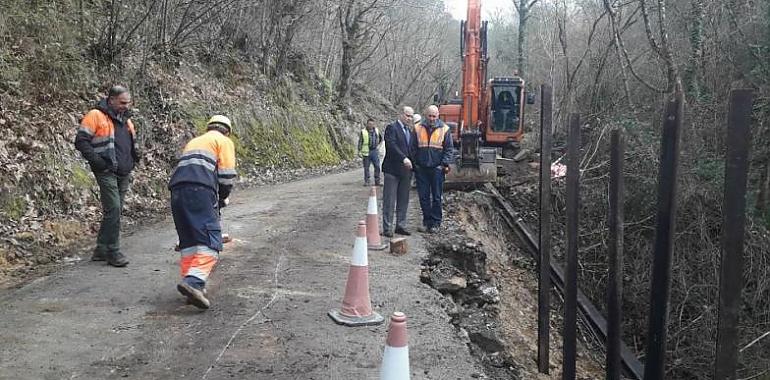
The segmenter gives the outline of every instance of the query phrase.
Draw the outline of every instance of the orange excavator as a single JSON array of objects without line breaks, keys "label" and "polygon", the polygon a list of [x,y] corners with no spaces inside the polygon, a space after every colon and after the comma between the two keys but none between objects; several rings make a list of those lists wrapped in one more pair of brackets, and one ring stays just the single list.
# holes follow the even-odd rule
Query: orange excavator
[{"label": "orange excavator", "polygon": [[461,22],[461,35],[460,48],[462,60],[462,97],[450,100],[439,106],[439,115],[452,129],[455,145],[459,147],[459,156],[445,182],[450,183],[480,183],[497,181],[497,155],[506,156],[517,150],[524,134],[524,105],[534,103],[533,94],[526,93],[524,80],[518,76],[487,78],[487,65],[489,61],[487,39],[487,21],[481,21],[481,0],[468,0],[467,20]]}]

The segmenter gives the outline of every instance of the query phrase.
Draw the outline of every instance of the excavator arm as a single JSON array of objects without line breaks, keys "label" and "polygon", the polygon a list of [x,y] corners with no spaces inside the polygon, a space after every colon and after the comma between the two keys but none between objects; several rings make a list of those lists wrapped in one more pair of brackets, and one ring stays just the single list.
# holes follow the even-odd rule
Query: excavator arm
[{"label": "excavator arm", "polygon": [[458,142],[459,150],[459,156],[446,181],[448,183],[475,183],[494,182],[497,176],[496,153],[495,148],[485,148],[481,147],[483,132],[486,127],[482,113],[485,109],[485,97],[488,56],[487,51],[487,23],[481,21],[481,0],[468,0],[467,20],[461,23],[462,92],[462,102],[459,106],[455,104],[448,104],[441,107],[440,112],[445,120],[456,125],[453,137]]}]

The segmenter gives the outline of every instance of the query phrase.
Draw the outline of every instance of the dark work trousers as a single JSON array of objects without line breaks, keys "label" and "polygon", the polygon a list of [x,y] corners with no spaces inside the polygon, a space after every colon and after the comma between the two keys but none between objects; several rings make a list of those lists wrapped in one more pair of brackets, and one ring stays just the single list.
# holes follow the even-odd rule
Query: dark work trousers
[{"label": "dark work trousers", "polygon": [[416,175],[416,182],[420,205],[423,216],[423,225],[428,228],[434,227],[436,228],[440,226],[442,219],[442,199],[443,187],[445,176],[442,166],[434,168],[417,167],[415,171]]},{"label": "dark work trousers", "polygon": [[396,227],[405,229],[409,199],[410,184],[412,175],[411,172],[406,172],[407,174],[396,176],[389,173],[384,173],[383,204],[383,232],[392,232],[394,208],[396,211]]},{"label": "dark work trousers", "polygon": [[119,176],[110,172],[105,173],[95,173],[95,177],[100,189],[100,200],[102,205],[103,215],[97,239],[96,251],[103,255],[113,254],[120,251],[120,236],[121,216],[125,195],[128,190],[130,182],[130,175]]},{"label": "dark work trousers", "polygon": [[372,149],[367,156],[363,157],[364,177],[364,184],[370,184],[370,166],[374,166],[374,177],[375,183],[379,184],[381,180],[381,171],[380,166],[379,153],[376,149]]},{"label": "dark work trousers", "polygon": [[182,184],[173,188],[171,194],[171,205],[173,217],[179,240],[179,245],[181,253],[180,267],[183,281],[198,289],[202,289],[217,261],[219,252],[223,249],[220,220],[219,219],[217,194],[214,190],[208,187],[196,184]]}]

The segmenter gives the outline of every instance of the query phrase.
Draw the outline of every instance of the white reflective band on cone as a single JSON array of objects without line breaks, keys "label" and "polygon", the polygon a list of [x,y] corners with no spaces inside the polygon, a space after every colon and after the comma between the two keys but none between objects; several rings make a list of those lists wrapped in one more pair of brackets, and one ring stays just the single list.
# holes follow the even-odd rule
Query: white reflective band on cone
[{"label": "white reflective band on cone", "polygon": [[368,215],[374,215],[378,214],[377,204],[377,200],[376,197],[372,197],[370,196],[369,198],[367,212]]},{"label": "white reflective band on cone", "polygon": [[364,237],[356,237],[352,254],[351,265],[354,266],[368,266],[368,254],[367,239],[364,235]]},{"label": "white reflective band on cone", "polygon": [[410,372],[408,346],[404,347],[394,347],[386,346],[384,351],[382,365],[380,373],[380,380],[406,380],[410,379]]}]

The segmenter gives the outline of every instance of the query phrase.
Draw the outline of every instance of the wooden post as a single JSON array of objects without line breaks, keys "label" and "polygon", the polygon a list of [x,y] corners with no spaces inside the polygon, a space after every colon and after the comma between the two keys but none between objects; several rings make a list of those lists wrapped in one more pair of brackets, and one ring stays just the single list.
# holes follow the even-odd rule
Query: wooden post
[{"label": "wooden post", "polygon": [[609,203],[609,248],[607,296],[608,326],[606,349],[607,380],[621,380],[622,369],[621,365],[622,321],[622,294],[623,272],[623,202],[624,198],[623,177],[623,166],[624,144],[621,130],[612,130],[611,137],[610,178]]},{"label": "wooden post", "polygon": [[571,114],[569,121],[568,146],[567,189],[566,201],[567,213],[567,263],[565,285],[565,309],[563,339],[563,363],[562,380],[574,380],[576,376],[577,324],[577,293],[578,287],[577,280],[578,258],[579,211],[580,143],[580,118],[578,114]]},{"label": "wooden post", "polygon": [[722,245],[719,289],[719,313],[715,373],[714,380],[735,380],[738,358],[738,326],[741,301],[741,293],[743,286],[743,263],[746,209],[746,193],[749,164],[749,151],[751,136],[750,129],[753,98],[752,89],[732,90],[728,115],[727,138],[727,153],[725,169]]},{"label": "wooden post", "polygon": [[645,380],[665,380],[665,363],[668,311],[670,292],[671,270],[674,244],[679,144],[683,112],[683,93],[679,88],[667,103],[663,126],[658,191],[657,225],[653,260],[648,337],[648,343],[645,368]]},{"label": "wooden post", "polygon": [[540,200],[539,257],[538,296],[538,365],[539,373],[549,374],[550,314],[550,303],[551,281],[550,267],[551,211],[551,177],[550,168],[551,164],[552,128],[552,91],[549,85],[541,85],[541,124],[540,185]]}]

